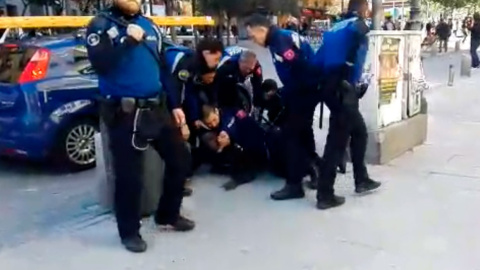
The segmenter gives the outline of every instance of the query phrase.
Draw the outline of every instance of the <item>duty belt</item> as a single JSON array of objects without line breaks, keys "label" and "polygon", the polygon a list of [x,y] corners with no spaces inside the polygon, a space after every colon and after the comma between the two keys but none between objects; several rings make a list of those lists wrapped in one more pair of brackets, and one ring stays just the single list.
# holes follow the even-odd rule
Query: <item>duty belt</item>
[{"label": "duty belt", "polygon": [[118,104],[123,112],[128,113],[132,113],[137,108],[148,108],[163,107],[164,104],[165,106],[165,99],[163,95],[160,95],[155,97],[149,98],[122,97],[120,98],[110,97],[106,97],[107,100],[110,100]]}]

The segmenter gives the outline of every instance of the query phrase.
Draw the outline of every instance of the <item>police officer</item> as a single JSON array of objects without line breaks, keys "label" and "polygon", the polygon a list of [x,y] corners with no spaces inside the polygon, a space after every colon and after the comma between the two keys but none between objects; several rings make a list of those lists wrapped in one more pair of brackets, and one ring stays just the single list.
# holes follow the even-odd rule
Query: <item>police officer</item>
[{"label": "police officer", "polygon": [[140,198],[142,190],[142,155],[149,143],[156,149],[164,160],[166,165],[163,192],[154,218],[157,225],[168,225],[179,231],[188,231],[194,228],[194,222],[180,215],[183,187],[188,169],[190,156],[184,144],[180,127],[186,124],[183,111],[179,108],[168,111],[165,100],[165,86],[161,79],[166,71],[162,62],[162,37],[158,28],[154,23],[140,13],[140,1],[124,0],[114,0],[113,7],[95,16],[88,26],[86,37],[88,56],[98,76],[101,99],[101,113],[108,129],[115,176],[115,189],[114,200],[117,225],[122,244],[131,252],[144,252],[148,246],[139,233],[140,225]]},{"label": "police officer", "polygon": [[201,39],[197,45],[195,51],[192,50],[186,47],[179,46],[168,48],[165,53],[167,65],[173,76],[172,84],[173,92],[178,95],[172,95],[172,99],[170,102],[172,107],[180,108],[184,99],[185,84],[196,76],[204,74],[209,72],[215,70],[221,59],[224,50],[223,45],[220,41],[212,39]]},{"label": "police officer", "polygon": [[269,47],[277,73],[284,86],[282,94],[288,113],[283,130],[286,153],[288,158],[287,181],[286,185],[280,190],[271,194],[271,198],[275,200],[285,200],[305,197],[302,181],[311,160],[319,160],[315,150],[315,144],[313,130],[313,115],[315,108],[319,101],[317,89],[318,81],[318,75],[311,65],[309,60],[313,55],[313,51],[309,44],[296,32],[280,29],[272,25],[267,17],[255,13],[246,22],[247,30],[250,37],[257,44]]},{"label": "police officer", "polygon": [[346,200],[342,197],[334,195],[334,186],[338,162],[342,159],[349,139],[350,139],[350,149],[353,166],[356,193],[364,193],[378,188],[381,184],[370,179],[364,162],[367,140],[367,131],[365,122],[359,110],[359,98],[364,93],[361,87],[357,87],[362,73],[368,47],[367,34],[369,30],[364,18],[368,10],[368,0],[350,0],[346,18],[334,26],[332,30],[325,33],[322,47],[318,53],[321,57],[323,75],[322,92],[325,102],[329,109],[331,114],[328,134],[324,152],[324,159],[317,191],[317,208],[326,209],[342,205]]},{"label": "police officer", "polygon": [[[267,164],[267,149],[265,145],[265,133],[252,116],[247,115],[243,110],[231,109],[226,108],[222,110],[209,106],[204,106],[202,110],[203,112],[203,121],[208,129],[202,136],[202,142],[212,151],[219,155],[224,163],[226,159],[230,161],[232,166],[230,171],[231,179],[222,186],[226,191],[234,189],[238,186],[254,180],[257,172]],[[212,161],[220,159],[218,157]]]},{"label": "police officer", "polygon": [[[173,109],[187,106],[184,102],[186,84],[191,83],[196,84],[191,81],[200,76],[204,73],[213,72],[220,61],[224,49],[223,45],[220,41],[212,39],[201,39],[197,45],[195,51],[183,46],[177,46],[171,47],[165,50],[165,58],[168,70],[172,73],[170,86],[172,94],[169,97],[169,106]],[[196,128],[193,130],[189,140],[192,157],[192,166],[191,171],[188,175],[189,178],[193,176],[194,170],[200,165],[198,157],[200,154],[195,146],[196,136]],[[190,185],[190,179],[188,179],[184,190],[184,195],[187,196],[191,195],[193,191]]]},{"label": "police officer", "polygon": [[225,56],[218,67],[216,73],[214,84],[214,89],[216,96],[216,102],[219,108],[230,108],[245,109],[239,91],[238,84],[245,84],[248,79],[252,87],[252,93],[249,93],[248,99],[253,99],[253,103],[258,103],[258,101],[261,97],[263,77],[261,65],[260,65],[254,52],[247,50],[231,56]]}]

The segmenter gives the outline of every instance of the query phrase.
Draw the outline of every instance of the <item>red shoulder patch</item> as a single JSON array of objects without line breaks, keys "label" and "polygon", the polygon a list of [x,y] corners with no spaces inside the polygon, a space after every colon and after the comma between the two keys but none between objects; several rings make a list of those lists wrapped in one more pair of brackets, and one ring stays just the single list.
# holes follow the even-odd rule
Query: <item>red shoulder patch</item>
[{"label": "red shoulder patch", "polygon": [[289,61],[294,59],[295,55],[294,51],[291,49],[287,50],[285,53],[284,51],[283,57],[287,60]]},{"label": "red shoulder patch", "polygon": [[256,70],[256,74],[259,76],[263,75],[262,74],[262,70],[261,67],[258,67]]},{"label": "red shoulder patch", "polygon": [[246,117],[247,115],[245,111],[244,110],[240,110],[236,113],[236,117],[240,119],[242,119]]}]

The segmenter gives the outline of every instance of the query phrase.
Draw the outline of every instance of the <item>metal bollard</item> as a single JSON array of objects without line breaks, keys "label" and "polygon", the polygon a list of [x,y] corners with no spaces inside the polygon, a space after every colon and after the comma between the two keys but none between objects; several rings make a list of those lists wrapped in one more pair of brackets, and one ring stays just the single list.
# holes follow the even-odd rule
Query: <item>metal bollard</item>
[{"label": "metal bollard", "polygon": [[453,64],[450,64],[449,67],[448,84],[448,86],[453,86],[454,82],[454,77],[455,73]]},{"label": "metal bollard", "polygon": [[460,76],[465,77],[470,77],[471,75],[471,59],[470,55],[466,54],[462,54],[461,59]]},{"label": "metal bollard", "polygon": [[455,52],[459,52],[460,50],[461,42],[462,41],[458,40],[456,41],[455,42]]}]

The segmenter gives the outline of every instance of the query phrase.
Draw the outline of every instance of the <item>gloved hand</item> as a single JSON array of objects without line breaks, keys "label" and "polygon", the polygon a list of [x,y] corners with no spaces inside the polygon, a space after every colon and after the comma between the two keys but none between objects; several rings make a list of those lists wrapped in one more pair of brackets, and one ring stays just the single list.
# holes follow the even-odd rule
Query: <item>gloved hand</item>
[{"label": "gloved hand", "polygon": [[138,42],[142,41],[144,38],[145,32],[143,29],[143,28],[136,24],[128,24],[127,29],[127,35],[131,37]]},{"label": "gloved hand", "polygon": [[357,89],[358,97],[359,99],[363,98],[363,97],[365,94],[369,86],[370,85],[366,83],[362,83],[358,85],[357,84]]}]

